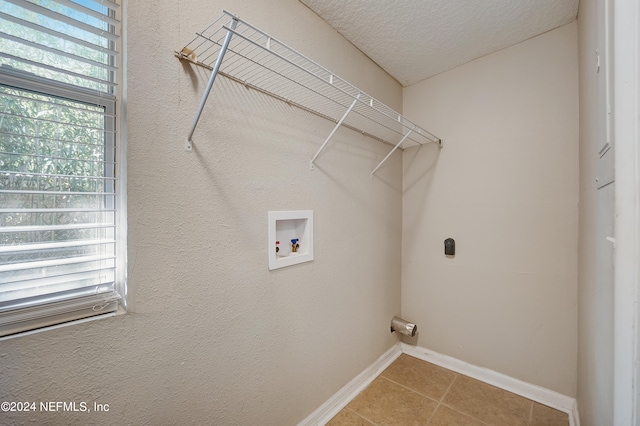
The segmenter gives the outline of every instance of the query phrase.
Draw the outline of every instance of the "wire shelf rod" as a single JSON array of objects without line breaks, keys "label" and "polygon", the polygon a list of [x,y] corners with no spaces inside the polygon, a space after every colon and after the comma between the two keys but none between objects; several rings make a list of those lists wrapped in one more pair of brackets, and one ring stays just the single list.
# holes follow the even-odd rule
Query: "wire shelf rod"
[{"label": "wire shelf rod", "polygon": [[[268,70],[284,79],[288,80],[290,82],[314,93],[321,97],[326,99],[332,102],[336,102],[336,101],[323,93],[310,87],[302,85],[300,81],[293,79],[286,75],[281,74],[274,70]],[[249,58],[244,58],[247,60],[259,66],[263,66]],[[301,70],[304,71],[306,70]]]},{"label": "wire shelf rod", "polygon": [[[442,139],[424,129],[304,55],[229,12],[223,10],[223,14],[201,32],[175,56],[179,58],[213,70],[188,137],[188,148],[216,75],[220,73],[227,78],[332,121],[337,124],[311,161],[311,167],[339,126],[344,126],[393,146],[392,150],[371,173],[372,176],[396,150],[406,148],[409,143],[420,145],[431,141],[442,147]],[[397,143],[390,143],[398,137],[402,139]]]},{"label": "wire shelf rod", "polygon": [[[218,53],[218,50],[213,47],[217,45],[217,43],[215,44],[210,44],[202,51],[200,51],[200,55],[201,59],[200,60],[205,63],[211,58],[215,58],[217,53]],[[197,48],[196,46],[194,50],[195,52],[198,47],[205,45],[207,45],[207,41],[213,41],[199,34],[202,39],[203,39],[201,43]],[[205,57],[204,54],[208,54]],[[207,52],[211,51],[211,53]]]},{"label": "wire shelf rod", "polygon": [[[311,76],[321,80],[318,76],[314,74],[310,71],[295,63],[287,59],[278,53],[274,51],[271,52],[293,66],[302,70]],[[395,111],[391,114],[378,107],[383,104],[377,103],[370,107],[382,114],[394,120],[397,115]],[[234,30],[230,28],[224,27],[226,28],[237,36],[242,38],[246,41],[261,47],[264,49],[265,47],[261,46],[252,40],[247,39],[243,34],[239,33]],[[333,85],[336,89],[345,94],[352,97],[352,99],[357,96],[347,92],[347,90],[339,87],[335,85]],[[324,69],[320,66],[314,63],[309,59],[300,54],[303,57],[308,61],[327,72],[328,74],[332,74],[329,71]],[[347,83],[340,79],[344,82],[346,87],[350,89],[355,89],[355,87]],[[400,123],[405,127],[407,127],[404,123]],[[438,143],[439,138],[438,140],[432,141]],[[370,96],[365,94],[366,96],[370,98]]]},{"label": "wire shelf rod", "polygon": [[[325,115],[318,111],[292,101],[274,93],[266,91],[266,90],[260,87],[254,86],[252,84],[239,80],[233,76],[229,75],[222,71],[219,71],[220,74],[229,79],[259,92],[272,97],[288,104],[293,105],[302,110],[320,117],[329,121],[336,121],[333,117]],[[380,142],[393,146],[393,144],[375,134],[370,133],[360,128],[354,127],[347,123],[343,123],[343,126],[369,137],[377,140]],[[211,68],[205,64],[198,64],[209,70]]]},{"label": "wire shelf rod", "polygon": [[[331,115],[327,115],[315,109],[312,109],[296,102],[289,98],[283,97],[272,92],[270,92],[261,87],[259,87],[245,81],[240,80],[233,76],[229,75],[222,71],[219,71],[220,74],[229,79],[252,89],[275,98],[281,101],[297,107],[308,112],[333,122],[336,122],[335,116],[340,114]],[[384,143],[393,146],[395,145],[375,134],[366,131],[361,128],[352,126],[352,125],[343,122],[343,126]],[[198,64],[206,68],[209,69],[211,68],[205,64]],[[397,132],[393,129],[388,129],[391,130],[395,133]],[[339,103],[334,105],[339,106]]]},{"label": "wire shelf rod", "polygon": [[[220,21],[225,18],[225,14],[222,14],[203,30],[202,33],[206,32]],[[199,33],[196,33],[196,37],[192,40],[186,45],[189,45],[193,43],[198,39]],[[218,27],[214,33],[220,30],[221,27]]]}]

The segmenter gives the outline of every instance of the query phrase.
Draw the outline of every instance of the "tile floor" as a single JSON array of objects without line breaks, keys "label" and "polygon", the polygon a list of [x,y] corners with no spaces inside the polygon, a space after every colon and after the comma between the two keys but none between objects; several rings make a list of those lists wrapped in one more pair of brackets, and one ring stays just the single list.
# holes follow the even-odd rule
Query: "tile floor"
[{"label": "tile floor", "polygon": [[407,355],[403,354],[326,425],[331,426],[355,425],[362,426],[383,425],[480,426],[569,426],[568,414],[564,413],[479,381]]}]

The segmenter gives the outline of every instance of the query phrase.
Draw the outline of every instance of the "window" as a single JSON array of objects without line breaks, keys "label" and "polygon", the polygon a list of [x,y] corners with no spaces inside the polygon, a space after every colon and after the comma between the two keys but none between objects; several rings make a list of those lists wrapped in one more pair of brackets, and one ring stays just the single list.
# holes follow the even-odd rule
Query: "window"
[{"label": "window", "polygon": [[112,313],[124,302],[125,280],[125,239],[124,182],[120,159],[124,155],[118,132],[119,119],[117,115],[119,44],[119,4],[108,0],[3,0],[0,4],[0,337],[83,318]]}]

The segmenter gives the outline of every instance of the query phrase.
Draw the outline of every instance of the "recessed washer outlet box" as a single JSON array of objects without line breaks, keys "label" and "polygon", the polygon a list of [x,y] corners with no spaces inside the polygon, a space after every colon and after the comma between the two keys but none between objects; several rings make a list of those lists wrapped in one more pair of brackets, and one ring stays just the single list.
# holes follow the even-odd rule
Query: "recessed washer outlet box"
[{"label": "recessed washer outlet box", "polygon": [[269,270],[272,270],[314,260],[313,249],[313,210],[299,210],[297,211],[268,211],[268,248]]}]

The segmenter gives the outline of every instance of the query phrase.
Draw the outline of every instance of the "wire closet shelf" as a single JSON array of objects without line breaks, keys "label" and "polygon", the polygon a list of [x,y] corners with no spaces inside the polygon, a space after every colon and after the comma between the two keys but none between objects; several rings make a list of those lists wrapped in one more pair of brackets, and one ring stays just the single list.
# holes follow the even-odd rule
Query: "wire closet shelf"
[{"label": "wire closet shelf", "polygon": [[442,146],[442,140],[404,117],[392,109],[285,44],[227,11],[223,11],[222,15],[208,26],[180,51],[175,53],[178,58],[213,70],[187,138],[186,149],[192,150],[192,137],[215,79],[218,74],[337,123],[334,128],[311,161],[311,166],[340,126],[344,126],[394,146],[392,150],[371,173],[371,175],[387,160],[396,149],[430,143]]}]

